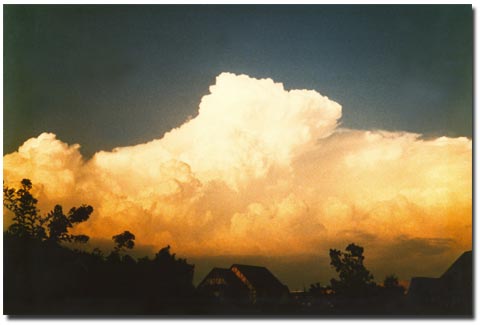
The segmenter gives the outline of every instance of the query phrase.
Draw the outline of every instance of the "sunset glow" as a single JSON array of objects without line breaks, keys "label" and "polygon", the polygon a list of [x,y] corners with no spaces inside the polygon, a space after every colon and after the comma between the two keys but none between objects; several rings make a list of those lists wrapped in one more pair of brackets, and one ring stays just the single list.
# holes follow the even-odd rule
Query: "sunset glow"
[{"label": "sunset glow", "polygon": [[[451,257],[472,247],[472,140],[463,137],[455,138],[443,137],[428,139],[414,133],[346,129],[341,127],[341,105],[313,90],[286,90],[281,83],[222,72],[201,101],[197,115],[159,139],[146,143],[97,152],[91,159],[82,158],[77,144],[67,144],[51,133],[43,133],[26,141],[17,151],[4,156],[4,183],[15,188],[22,178],[31,179],[43,213],[48,212],[57,202],[67,207],[88,203],[96,209],[89,221],[79,226],[77,230],[92,237],[108,239],[127,228],[135,234],[139,245],[151,245],[157,248],[170,244],[182,256],[227,255],[250,255],[281,256],[326,253],[330,247],[343,247],[350,241],[359,242],[367,248],[370,263],[389,263],[384,257],[410,243],[412,260],[426,249],[433,249],[437,257],[446,254]],[[4,227],[9,226],[9,218],[4,218]]]}]

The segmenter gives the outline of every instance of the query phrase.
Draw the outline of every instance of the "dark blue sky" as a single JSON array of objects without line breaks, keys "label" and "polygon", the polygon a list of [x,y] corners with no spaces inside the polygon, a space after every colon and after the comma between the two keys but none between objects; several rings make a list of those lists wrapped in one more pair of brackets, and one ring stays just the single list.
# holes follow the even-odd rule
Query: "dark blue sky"
[{"label": "dark blue sky", "polygon": [[82,145],[81,151],[88,156],[96,151],[140,143],[157,138],[196,114],[200,100],[219,73],[224,71],[247,74],[253,77],[269,77],[284,84],[287,89],[299,88],[314,89],[343,105],[342,126],[363,129],[403,130],[423,133],[427,136],[472,136],[472,27],[472,9],[470,5],[445,6],[155,6],[34,6],[6,5],[4,9],[4,153],[12,152],[27,139],[46,131],[56,133],[61,140]]}]

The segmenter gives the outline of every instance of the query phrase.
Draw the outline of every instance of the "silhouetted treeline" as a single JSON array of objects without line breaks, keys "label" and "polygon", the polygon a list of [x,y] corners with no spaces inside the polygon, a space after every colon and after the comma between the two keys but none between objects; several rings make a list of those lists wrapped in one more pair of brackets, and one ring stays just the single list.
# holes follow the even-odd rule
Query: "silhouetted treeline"
[{"label": "silhouetted treeline", "polygon": [[105,256],[98,250],[92,253],[69,249],[58,245],[33,239],[19,238],[5,232],[4,237],[4,313],[9,314],[125,314],[180,313],[189,312],[185,304],[193,294],[194,288],[192,284],[193,266],[171,254],[168,247],[161,249],[153,259],[147,257],[137,260],[127,255],[121,255],[115,252]]},{"label": "silhouetted treeline", "polygon": [[[463,254],[441,278],[417,278],[414,299],[407,300],[404,288],[393,274],[386,277],[381,285],[376,283],[372,274],[364,265],[364,248],[352,243],[344,250],[330,249],[330,264],[339,275],[324,287],[319,283],[312,284],[309,289],[302,292],[289,292],[285,285],[286,297],[269,297],[271,303],[261,303],[269,286],[282,285],[269,271],[262,267],[233,265],[231,270],[216,268],[204,282],[212,285],[212,290],[196,290],[192,283],[194,266],[170,253],[170,246],[163,247],[152,257],[134,258],[127,253],[135,247],[135,235],[127,230],[112,236],[114,247],[111,252],[103,252],[97,248],[90,252],[64,247],[63,243],[75,242],[84,243],[89,240],[88,236],[70,234],[70,230],[77,224],[88,220],[94,208],[87,205],[71,208],[66,215],[58,204],[47,215],[41,215],[37,207],[37,200],[31,193],[32,183],[24,178],[18,190],[4,186],[4,206],[13,213],[12,223],[4,234],[4,313],[11,315],[161,315],[210,315],[214,314],[229,315],[372,315],[399,316],[424,314],[433,315],[451,314],[471,315],[472,299],[467,290],[471,285],[471,252]],[[236,274],[242,270],[246,273],[237,278]]]},{"label": "silhouetted treeline", "polygon": [[59,204],[47,216],[42,216],[36,206],[38,202],[31,193],[32,183],[24,178],[18,190],[4,186],[4,206],[14,213],[13,223],[4,234],[4,313],[9,314],[123,314],[188,313],[194,297],[193,274],[194,266],[187,263],[186,259],[177,259],[168,246],[162,249],[152,258],[146,257],[136,260],[125,252],[134,247],[135,236],[128,231],[111,237],[116,245],[111,253],[105,254],[98,249],[91,252],[72,250],[61,245],[62,242],[86,242],[89,238],[84,235],[71,235],[68,230],[76,224],[87,220],[94,208],[84,205],[78,208],[72,208],[66,216]]}]

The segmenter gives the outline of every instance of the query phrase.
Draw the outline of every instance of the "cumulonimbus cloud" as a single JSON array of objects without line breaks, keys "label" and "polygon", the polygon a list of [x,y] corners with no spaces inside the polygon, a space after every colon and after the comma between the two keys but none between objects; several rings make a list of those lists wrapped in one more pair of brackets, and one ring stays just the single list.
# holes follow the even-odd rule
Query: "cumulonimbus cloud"
[{"label": "cumulonimbus cloud", "polygon": [[345,243],[354,241],[371,248],[372,259],[385,253],[376,245],[395,247],[395,243],[412,240],[416,243],[442,243],[443,250],[461,251],[471,248],[472,202],[472,140],[465,138],[448,138],[424,139],[418,133],[354,130],[338,127],[341,111],[341,105],[312,90],[285,90],[282,84],[268,79],[255,79],[247,76],[221,73],[209,93],[202,98],[197,116],[167,133],[163,137],[144,144],[98,152],[87,161],[79,153],[79,145],[68,145],[49,132],[28,140],[15,152],[4,156],[4,177],[6,185],[17,186],[22,178],[31,178],[42,209],[46,213],[56,202],[68,207],[84,203],[94,206],[95,210],[90,220],[77,229],[95,238],[107,238],[126,229],[135,233],[138,243],[161,247],[169,243],[184,256],[220,255],[225,254],[288,255],[327,252],[329,247],[343,248]]}]

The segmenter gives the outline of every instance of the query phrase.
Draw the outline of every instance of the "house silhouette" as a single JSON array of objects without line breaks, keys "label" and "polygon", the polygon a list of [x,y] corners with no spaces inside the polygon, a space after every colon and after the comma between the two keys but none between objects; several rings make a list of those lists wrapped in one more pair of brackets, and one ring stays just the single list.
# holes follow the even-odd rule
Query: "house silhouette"
[{"label": "house silhouette", "polygon": [[265,267],[239,264],[233,264],[230,268],[226,269],[220,268],[213,268],[198,286],[197,291],[201,294],[220,302],[227,302],[251,304],[255,305],[266,304],[273,304],[287,301],[289,297],[289,290],[287,286],[283,284]]},{"label": "house silhouette", "polygon": [[472,272],[472,251],[466,251],[438,278],[420,277],[412,277],[408,291],[407,298],[408,303],[412,309],[423,313],[440,314],[465,315],[472,315],[473,308],[472,303],[473,299]]}]

